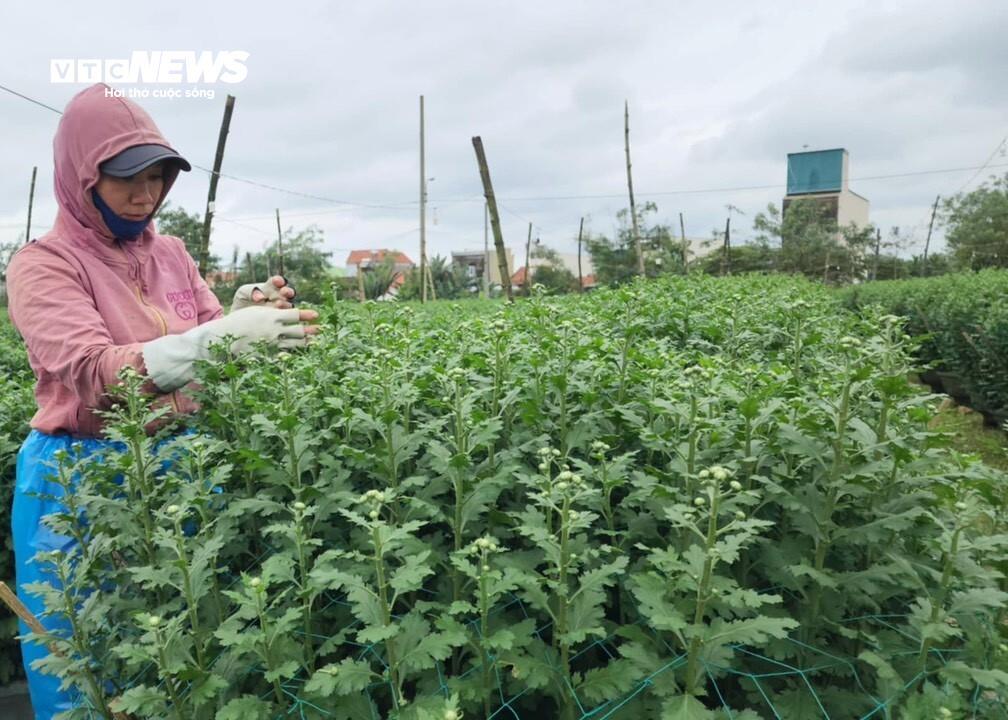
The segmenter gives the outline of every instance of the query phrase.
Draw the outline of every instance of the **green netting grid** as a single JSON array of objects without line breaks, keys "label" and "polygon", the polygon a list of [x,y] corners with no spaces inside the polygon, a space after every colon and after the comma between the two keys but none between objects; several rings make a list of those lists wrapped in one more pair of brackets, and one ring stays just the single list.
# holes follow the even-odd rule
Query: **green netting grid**
[{"label": "green netting grid", "polygon": [[[829,659],[806,667],[797,667],[753,651],[742,645],[729,646],[733,653],[744,655],[780,668],[769,672],[745,672],[729,666],[702,661],[704,671],[724,712],[729,720],[735,717],[735,712],[726,699],[718,680],[718,673],[750,680],[775,720],[783,719],[761,680],[798,676],[818,708],[823,720],[833,720],[808,677],[813,674],[841,666],[848,668],[856,684],[873,705],[867,712],[858,716],[858,720],[870,720],[886,710],[925,675],[920,671],[887,698],[881,700],[865,687],[853,662],[793,638],[785,638],[787,642],[802,650]],[[635,688],[620,698],[607,701],[587,709],[567,677],[564,682],[581,715],[577,720],[608,720],[653,685],[656,678],[685,664],[687,656],[681,652],[639,681]],[[330,717],[334,713],[297,694],[304,683],[301,672],[281,683],[282,690],[291,700],[292,706],[275,718],[297,717],[301,720],[311,720],[306,708],[323,717]],[[496,656],[488,653],[493,664],[499,705],[486,720],[509,717],[513,720],[524,720],[517,703],[533,689],[527,688],[511,696],[506,696]],[[887,629],[918,645],[921,640],[891,622],[906,615],[866,615],[843,620],[840,624],[870,622]],[[359,649],[352,654],[360,660],[370,657],[383,668],[389,668],[376,642],[365,644],[346,639],[343,644]],[[620,656],[612,646],[611,637],[589,643],[572,657],[572,661],[599,647],[611,660]],[[373,720],[380,720],[373,695],[378,689],[391,686],[389,680],[374,682],[366,688]],[[451,690],[441,662],[436,665],[438,684],[437,694],[448,697]],[[494,612],[517,607],[525,618],[530,618],[523,602],[514,596]],[[934,648],[929,651],[944,665],[957,649]],[[349,606],[346,600],[328,595],[324,609],[337,605]],[[482,665],[476,664],[457,677],[463,678],[479,670]],[[653,631],[650,636],[671,651],[672,647]],[[360,622],[354,621],[339,631],[348,635]],[[260,665],[250,665],[244,675],[262,672]],[[539,638],[551,625],[547,624],[533,630]],[[979,689],[973,693],[974,709],[980,702]],[[95,708],[84,700],[92,717],[97,717]],[[478,634],[477,620],[466,623]],[[132,683],[150,668],[145,668],[132,678]],[[314,635],[321,640],[330,640],[332,636]],[[265,699],[271,693],[267,691],[260,696]],[[220,659],[219,655],[211,663],[211,667]],[[906,651],[895,655],[916,653]]]}]

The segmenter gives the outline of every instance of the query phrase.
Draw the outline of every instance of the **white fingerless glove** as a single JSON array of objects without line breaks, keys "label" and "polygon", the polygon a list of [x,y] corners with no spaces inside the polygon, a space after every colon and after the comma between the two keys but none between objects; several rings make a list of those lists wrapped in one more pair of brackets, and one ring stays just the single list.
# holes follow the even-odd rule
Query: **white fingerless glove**
[{"label": "white fingerless glove", "polygon": [[181,334],[164,336],[145,343],[142,350],[148,375],[158,388],[165,392],[171,392],[194,380],[194,362],[210,358],[210,345],[219,342],[226,336],[232,336],[231,351],[238,353],[246,351],[257,341],[265,341],[284,349],[306,346],[307,339],[305,327],[300,321],[300,311],[296,309],[278,309],[259,305],[238,310],[222,318],[205,323]]},{"label": "white fingerless glove", "polygon": [[[264,282],[241,285],[235,292],[231,308],[232,312],[243,308],[271,304],[278,300],[285,300],[292,302],[283,296],[280,292],[282,288],[277,288],[271,279]],[[289,287],[293,290],[293,286],[286,284],[282,287]]]}]

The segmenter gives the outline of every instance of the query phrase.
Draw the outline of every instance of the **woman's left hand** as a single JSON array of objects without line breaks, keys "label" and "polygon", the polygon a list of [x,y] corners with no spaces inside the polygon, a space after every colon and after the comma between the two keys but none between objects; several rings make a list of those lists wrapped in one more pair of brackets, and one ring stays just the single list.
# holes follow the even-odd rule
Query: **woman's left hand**
[{"label": "woman's left hand", "polygon": [[295,287],[288,285],[284,276],[276,275],[264,282],[242,285],[236,290],[231,308],[232,311],[252,306],[259,306],[269,304],[279,309],[287,309],[293,307],[293,301],[296,295]]}]

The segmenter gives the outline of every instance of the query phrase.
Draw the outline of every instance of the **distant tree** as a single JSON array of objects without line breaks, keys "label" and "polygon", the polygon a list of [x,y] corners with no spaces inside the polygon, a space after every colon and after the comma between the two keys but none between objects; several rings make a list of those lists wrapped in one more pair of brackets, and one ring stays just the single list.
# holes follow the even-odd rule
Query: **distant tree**
[{"label": "distant tree", "polygon": [[[201,248],[203,231],[203,220],[199,215],[187,213],[182,207],[173,207],[166,201],[158,211],[155,217],[155,225],[160,234],[172,236],[182,239],[191,257],[198,263]],[[208,258],[207,271],[215,271],[220,269],[220,258],[211,254]]]},{"label": "distant tree", "polygon": [[[436,255],[429,259],[429,267],[434,286],[435,294],[437,299],[456,299],[469,295],[468,286],[472,283],[461,266],[451,264],[449,259]],[[406,281],[399,291],[399,298],[405,300],[419,300],[421,296],[421,288],[419,280],[419,268],[414,268],[407,273]]]},{"label": "distant tree", "polygon": [[386,294],[398,274],[394,266],[394,258],[390,253],[380,262],[360,269],[363,275],[363,284],[366,299],[378,299]]},{"label": "distant tree", "polygon": [[979,269],[987,267],[1008,267],[1008,174],[1003,177],[995,177],[969,193],[960,193],[942,203],[942,221],[946,228],[946,243],[960,266],[971,269]]},{"label": "distant tree", "polygon": [[801,199],[792,201],[783,215],[772,202],[767,207],[767,211],[756,214],[753,227],[757,233],[756,242],[765,246],[779,248],[778,271],[801,274],[829,282],[847,282],[865,277],[867,252],[874,245],[875,229],[871,226],[860,228],[852,224],[842,227],[828,214],[828,208],[816,200]]},{"label": "distant tree", "polygon": [[[615,238],[611,240],[603,235],[589,235],[586,242],[598,282],[610,285],[620,284],[630,281],[637,276],[637,262],[632,233],[629,210],[624,208],[616,215],[620,223]],[[653,277],[668,273],[678,273],[683,271],[682,256],[683,250],[681,242],[673,233],[670,226],[649,220],[649,216],[658,212],[656,204],[649,201],[637,207],[637,217],[642,249],[644,255],[646,276]]]},{"label": "distant tree", "polygon": [[[776,270],[779,262],[780,250],[763,243],[751,243],[731,246],[731,270],[733,274],[760,272],[772,272]],[[694,262],[693,266],[708,274],[716,275],[720,274],[722,265],[722,252],[719,245],[719,249]]]},{"label": "distant tree", "polygon": [[[316,226],[310,226],[302,230],[287,229],[283,234],[284,276],[297,290],[297,300],[318,303],[330,294],[332,281],[330,259],[333,253],[323,250],[324,237],[321,229]],[[266,250],[258,253],[247,253],[237,268],[237,275],[232,282],[216,284],[213,289],[222,303],[229,303],[237,286],[248,283],[261,282],[278,273],[280,269],[278,246],[275,240]]]},{"label": "distant tree", "polygon": [[535,266],[532,270],[530,278],[532,284],[541,284],[549,294],[560,294],[578,291],[578,281],[571,271],[565,266],[557,251],[542,244],[538,244],[532,252],[532,257],[546,262]]},{"label": "distant tree", "polygon": [[0,243],[0,305],[7,305],[6,286],[6,271],[9,264],[17,250],[24,244],[24,234],[20,234],[16,240],[12,241],[8,241]]}]

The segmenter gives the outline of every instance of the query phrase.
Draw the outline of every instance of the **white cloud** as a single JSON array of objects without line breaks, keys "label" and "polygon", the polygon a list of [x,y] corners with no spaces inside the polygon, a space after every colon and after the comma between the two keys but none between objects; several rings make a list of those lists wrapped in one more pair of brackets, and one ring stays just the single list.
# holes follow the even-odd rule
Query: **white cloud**
[{"label": "white cloud", "polygon": [[[438,225],[428,225],[432,254],[483,243],[481,191],[470,137],[483,136],[509,246],[520,247],[531,219],[544,241],[570,251],[580,215],[589,215],[595,231],[611,231],[625,191],[622,138],[623,100],[630,101],[635,190],[659,203],[661,217],[677,224],[677,212],[684,211],[691,236],[722,226],[728,202],[748,213],[732,223],[745,238],[752,215],[782,194],[776,189],[713,193],[648,195],[682,189],[725,188],[783,182],[785,154],[803,147],[847,146],[854,178],[912,170],[977,165],[1005,133],[1005,15],[1001,2],[840,3],[820,1],[767,9],[747,3],[587,2],[516,3],[495,2],[388,3],[177,3],[173,13],[45,5],[17,4],[4,8],[3,84],[61,108],[71,88],[47,82],[51,57],[121,57],[136,49],[241,49],[249,51],[249,79],[212,100],[149,101],[145,104],[166,134],[195,164],[211,166],[225,93],[232,89],[237,99],[223,172],[313,195],[397,208],[341,206],[222,179],[213,241],[218,255],[229,256],[232,245],[255,250],[272,236],[274,207],[298,227],[317,222],[332,248],[395,246],[415,255],[418,238],[418,94],[426,97],[431,216],[437,206]],[[36,227],[50,224],[55,210],[51,197],[51,141],[56,114],[0,92],[4,172],[0,174],[0,239],[13,239],[25,212],[31,165],[40,165]],[[971,172],[853,183],[872,203],[873,218],[886,227],[924,224],[935,193],[955,191]],[[208,177],[196,169],[172,190],[173,203],[202,214]],[[513,198],[599,195],[614,197],[538,201]]]}]

